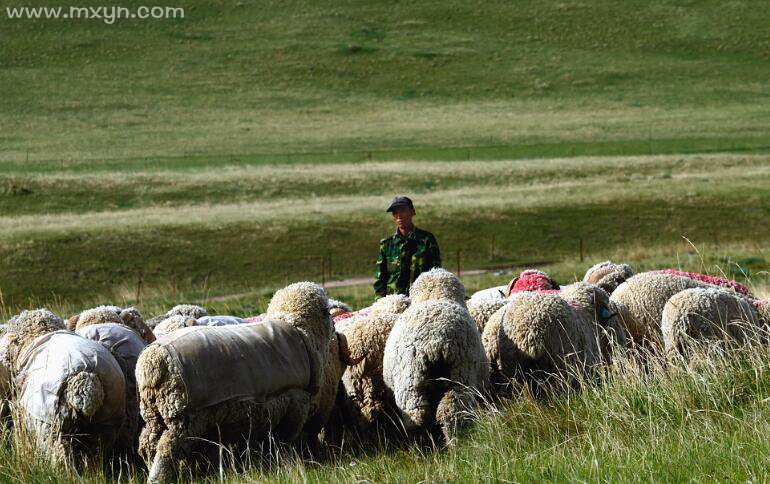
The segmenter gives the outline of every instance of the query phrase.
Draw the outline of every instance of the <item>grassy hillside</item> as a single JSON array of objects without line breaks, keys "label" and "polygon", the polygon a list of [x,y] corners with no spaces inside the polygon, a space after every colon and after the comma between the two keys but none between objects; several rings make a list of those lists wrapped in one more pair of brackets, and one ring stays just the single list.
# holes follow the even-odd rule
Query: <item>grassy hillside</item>
[{"label": "grassy hillside", "polygon": [[677,255],[694,252],[682,236],[686,236],[698,248],[725,260],[741,260],[748,271],[768,270],[770,159],[767,155],[722,155],[578,158],[485,162],[382,162],[203,168],[156,171],[151,168],[130,173],[86,173],[14,174],[11,183],[27,192],[6,195],[6,211],[0,218],[0,271],[6,276],[0,283],[7,312],[62,298],[71,302],[126,298],[131,303],[162,293],[194,293],[196,298],[246,291],[266,294],[291,280],[326,280],[372,274],[378,240],[393,230],[384,207],[394,192],[410,192],[417,202],[417,224],[437,234],[446,266],[452,270],[517,264],[528,265],[575,260],[589,258],[645,259],[651,251],[675,266]]},{"label": "grassy hillside", "polygon": [[[417,203],[417,224],[437,234],[448,269],[492,268],[496,271],[461,277],[469,292],[505,282],[521,267],[539,267],[565,283],[579,279],[590,264],[607,259],[632,263],[638,271],[669,266],[736,277],[764,297],[770,297],[770,43],[766,2],[709,0],[510,2],[235,1],[187,1],[184,20],[93,20],[10,20],[0,13],[0,318],[44,304],[64,317],[96,303],[136,304],[149,317],[179,302],[200,302],[213,313],[247,315],[262,313],[272,291],[288,282],[371,275],[377,242],[393,230],[384,207],[395,193],[409,193]],[[734,358],[685,367],[654,366],[643,373],[629,361],[612,368],[598,386],[540,402],[524,395],[500,407],[485,406],[473,428],[453,448],[434,452],[416,448],[346,449],[340,459],[310,463],[290,459],[279,466],[209,477],[209,481],[513,481],[768,480],[768,351],[757,347]],[[144,482],[141,469],[111,477],[92,470],[80,474],[50,467],[35,451],[0,431],[0,482]],[[369,286],[329,288],[329,294],[361,308],[372,300]],[[148,5],[130,0],[121,6]],[[77,6],[103,5],[87,0]]]},{"label": "grassy hillside", "polygon": [[[137,163],[156,163],[159,157],[206,156],[217,158],[258,154],[428,148],[457,146],[547,144],[555,156],[564,143],[627,142],[667,139],[682,149],[768,145],[769,117],[770,41],[765,33],[768,18],[762,1],[551,2],[533,1],[472,3],[457,1],[400,2],[394,5],[363,1],[319,1],[185,2],[184,20],[119,20],[111,26],[99,20],[1,20],[0,79],[0,161],[50,160],[74,164],[85,159],[133,159]],[[127,1],[120,5],[134,8],[147,2]],[[44,1],[34,5],[63,5]]]}]

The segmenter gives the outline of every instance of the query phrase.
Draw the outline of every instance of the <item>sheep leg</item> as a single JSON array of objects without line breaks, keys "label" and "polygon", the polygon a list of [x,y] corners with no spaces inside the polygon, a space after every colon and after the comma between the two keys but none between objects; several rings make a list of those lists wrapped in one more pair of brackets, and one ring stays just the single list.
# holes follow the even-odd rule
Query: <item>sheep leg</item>
[{"label": "sheep leg", "polygon": [[404,381],[399,382],[394,390],[394,395],[397,407],[401,410],[404,429],[410,431],[426,426],[430,420],[430,414],[431,403],[430,399],[431,387],[436,385],[434,381],[437,375],[433,375],[432,368],[433,364],[426,355],[418,355],[413,358],[419,363],[411,365],[411,374],[401,376],[406,377]]},{"label": "sheep leg", "polygon": [[451,446],[454,442],[454,438],[458,432],[467,426],[471,419],[471,415],[469,411],[473,406],[475,398],[472,392],[455,389],[446,392],[440,401],[437,407],[436,420],[442,431],[446,443]]},{"label": "sheep leg", "polygon": [[154,419],[147,420],[145,425],[142,429],[139,436],[138,453],[149,467],[150,466],[157,450],[157,445],[164,428],[164,427],[160,418],[152,418]]},{"label": "sheep leg", "polygon": [[310,399],[308,393],[302,390],[291,390],[281,397],[274,400],[269,404],[268,411],[270,418],[273,422],[278,422],[274,429],[274,433],[279,440],[283,442],[294,442],[300,435],[309,411],[310,403]]},{"label": "sheep leg", "polygon": [[153,483],[158,482],[169,482],[173,481],[176,474],[178,462],[186,457],[190,452],[196,443],[188,433],[188,429],[180,422],[171,422],[162,433],[157,443],[156,450],[149,472],[148,481]]}]

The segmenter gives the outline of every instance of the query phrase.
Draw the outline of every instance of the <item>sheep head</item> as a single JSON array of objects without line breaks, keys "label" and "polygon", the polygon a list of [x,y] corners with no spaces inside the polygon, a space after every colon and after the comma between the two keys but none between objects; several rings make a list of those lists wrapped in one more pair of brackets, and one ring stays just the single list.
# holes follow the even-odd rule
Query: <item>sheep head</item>
[{"label": "sheep head", "polygon": [[352,309],[346,304],[338,300],[329,298],[329,309],[331,317],[334,317],[346,313],[351,313]]},{"label": "sheep head", "polygon": [[410,297],[400,294],[391,294],[377,300],[370,308],[370,313],[380,313],[401,314],[408,308],[411,303]]},{"label": "sheep head", "polygon": [[323,379],[323,370],[326,365],[327,353],[333,330],[333,323],[330,316],[328,299],[324,290],[321,286],[311,282],[297,282],[275,292],[269,304],[266,312],[267,318],[281,320],[293,326],[301,332],[310,351],[313,379],[314,384],[320,384]]},{"label": "sheep head", "polygon": [[14,363],[22,350],[36,338],[45,334],[65,329],[65,324],[62,319],[46,309],[37,309],[35,310],[26,310],[21,313],[9,321],[9,330],[5,336],[7,344],[5,357],[5,361],[11,368],[15,367]]},{"label": "sheep head", "polygon": [[119,314],[123,324],[136,331],[147,344],[151,343],[156,339],[154,334],[150,328],[146,325],[142,316],[138,310],[134,307],[130,307],[122,310]]},{"label": "sheep head", "polygon": [[511,294],[522,292],[557,290],[560,288],[560,285],[546,273],[535,269],[530,269],[521,272],[518,276],[511,280],[506,290],[503,294],[504,297],[510,297]]},{"label": "sheep head", "polygon": [[610,294],[622,283],[635,274],[633,270],[628,264],[615,264],[610,261],[605,261],[591,267],[585,274],[583,281],[597,285],[606,291]]}]

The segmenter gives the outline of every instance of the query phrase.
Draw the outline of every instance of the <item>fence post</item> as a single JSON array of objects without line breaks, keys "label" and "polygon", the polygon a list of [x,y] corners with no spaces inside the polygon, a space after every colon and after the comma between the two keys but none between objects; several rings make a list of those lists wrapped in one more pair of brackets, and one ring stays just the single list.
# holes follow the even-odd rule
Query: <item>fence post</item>
[{"label": "fence post", "polygon": [[460,277],[461,273],[461,251],[457,249],[456,254],[456,262],[457,274],[458,278]]},{"label": "fence post", "polygon": [[135,299],[139,304],[141,300],[142,287],[143,283],[144,272],[139,272],[136,291]]},{"label": "fence post", "polygon": [[584,246],[583,239],[582,236],[579,240],[579,259],[581,263],[584,261]]},{"label": "fence post", "polygon": [[493,261],[495,258],[495,235],[493,232],[491,240],[490,257],[490,261]]}]

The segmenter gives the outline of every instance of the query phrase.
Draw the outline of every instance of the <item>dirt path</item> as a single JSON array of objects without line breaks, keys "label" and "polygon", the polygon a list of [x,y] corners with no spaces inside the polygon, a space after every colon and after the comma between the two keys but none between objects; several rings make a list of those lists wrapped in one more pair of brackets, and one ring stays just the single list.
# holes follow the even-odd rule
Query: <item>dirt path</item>
[{"label": "dirt path", "polygon": [[[373,283],[372,277],[358,277],[339,280],[327,281],[323,284],[323,287],[328,288],[335,288],[355,286],[368,285]],[[208,298],[207,301],[214,302],[220,302],[238,299],[255,294],[252,290],[251,292],[236,293]],[[461,272],[460,276],[476,275],[514,268],[509,266],[505,268],[497,267],[494,268],[484,269],[473,269],[462,271]]]}]

